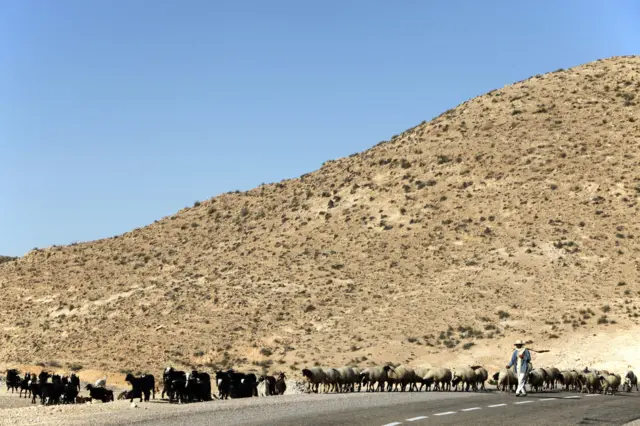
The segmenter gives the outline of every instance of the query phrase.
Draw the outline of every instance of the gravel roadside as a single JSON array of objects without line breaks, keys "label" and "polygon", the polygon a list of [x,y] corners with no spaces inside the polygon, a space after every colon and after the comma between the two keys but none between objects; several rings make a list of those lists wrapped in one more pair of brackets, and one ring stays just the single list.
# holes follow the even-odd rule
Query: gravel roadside
[{"label": "gravel roadside", "polygon": [[124,424],[140,421],[178,419],[188,413],[206,412],[224,417],[231,416],[237,411],[260,407],[268,411],[290,411],[303,410],[311,402],[330,404],[332,406],[340,405],[345,407],[374,405],[379,406],[396,404],[400,400],[414,398],[445,399],[453,397],[447,393],[431,393],[430,395],[414,393],[396,394],[389,394],[382,400],[379,395],[368,393],[356,393],[352,394],[305,394],[287,395],[263,398],[240,399],[178,405],[159,400],[132,404],[127,401],[117,401],[105,404],[97,402],[92,404],[45,406],[40,405],[23,408],[10,408],[0,411],[0,425],[31,425],[35,424],[58,425],[93,425]]}]

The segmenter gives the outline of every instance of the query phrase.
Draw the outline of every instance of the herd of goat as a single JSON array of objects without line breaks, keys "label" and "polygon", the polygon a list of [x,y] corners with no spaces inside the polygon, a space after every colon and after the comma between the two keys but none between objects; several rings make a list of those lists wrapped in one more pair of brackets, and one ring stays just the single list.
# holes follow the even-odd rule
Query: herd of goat
[{"label": "herd of goat", "polygon": [[[33,398],[31,402],[35,404],[38,398],[42,404],[53,404],[85,402],[85,398],[79,395],[81,387],[79,378],[74,374],[67,376],[62,376],[44,371],[40,372],[37,376],[32,373],[25,373],[24,377],[21,377],[16,369],[11,369],[6,372],[5,382],[6,380],[7,391],[11,390],[12,392],[19,391],[19,396],[29,397]],[[106,402],[113,401],[113,391],[105,388],[87,384],[85,389],[89,391],[89,396],[87,400],[97,399]]]},{"label": "herd of goat", "polygon": [[[286,387],[286,376],[281,372],[277,377],[265,375],[259,377],[252,373],[242,373],[232,370],[215,372],[215,377],[219,396],[212,396],[211,378],[208,373],[194,370],[189,373],[169,367],[163,373],[161,399],[167,397],[169,401],[182,403],[208,401],[214,398],[222,399],[277,395],[284,394]],[[98,400],[104,403],[114,401],[114,392],[106,387],[106,377],[93,384],[88,384],[84,387],[89,393],[88,397],[80,397],[81,385],[77,375],[62,376],[44,371],[37,374],[27,372],[22,377],[16,369],[8,369],[5,378],[7,391],[18,392],[19,397],[30,398],[33,405],[39,400],[44,405],[84,403]],[[157,389],[155,377],[151,374],[145,374],[138,376],[127,374],[124,380],[132,386],[130,390],[120,393],[117,399],[129,399],[132,403],[135,398],[147,401],[155,398]]]},{"label": "herd of goat", "polygon": [[[367,392],[386,391],[476,391],[486,390],[485,384],[489,379],[488,371],[481,366],[454,368],[413,368],[406,366],[386,365],[362,369],[355,367],[327,368],[315,367],[302,370],[307,392],[319,393],[321,385],[323,392],[359,392],[364,388]],[[232,370],[214,372],[218,394],[213,396],[210,374],[194,370],[187,372],[168,367],[164,370],[162,378],[162,398],[168,397],[169,402],[181,403],[207,401],[218,399],[258,397],[284,394],[287,387],[285,374],[257,376],[253,373],[243,373]],[[20,397],[31,398],[34,405],[39,398],[41,404],[64,404],[90,402],[95,399],[104,402],[114,401],[113,391],[106,388],[106,378],[85,386],[90,397],[80,397],[81,385],[77,375],[62,376],[43,371],[38,374],[26,373],[22,377],[16,369],[9,369],[5,378],[7,391],[18,392]],[[634,388],[638,391],[637,376],[630,370],[623,376],[603,370],[560,370],[556,368],[534,368],[527,374],[527,383],[531,390],[537,392],[548,389],[593,393],[597,392],[614,394],[621,390],[629,392]],[[158,391],[155,378],[151,373],[138,376],[127,374],[124,380],[132,386],[130,390],[119,393],[118,399],[149,401]],[[516,371],[512,368],[499,371],[492,375],[491,383],[500,391],[514,392],[517,382]]]}]

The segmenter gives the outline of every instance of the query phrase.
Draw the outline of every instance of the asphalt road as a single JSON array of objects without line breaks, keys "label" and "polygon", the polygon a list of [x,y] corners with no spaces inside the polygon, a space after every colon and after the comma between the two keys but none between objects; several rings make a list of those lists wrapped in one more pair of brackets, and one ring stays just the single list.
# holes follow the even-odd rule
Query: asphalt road
[{"label": "asphalt road", "polygon": [[530,425],[622,425],[640,418],[640,393],[623,393],[613,396],[561,393],[530,394],[524,399],[496,392],[476,393],[430,393],[397,393],[330,395],[302,395],[291,398],[279,397],[193,404],[168,411],[163,410],[145,413],[141,418],[131,412],[115,413],[97,423],[104,424],[168,425],[276,425],[280,426],[319,425],[377,425],[381,426],[412,425],[512,425],[518,423]]}]

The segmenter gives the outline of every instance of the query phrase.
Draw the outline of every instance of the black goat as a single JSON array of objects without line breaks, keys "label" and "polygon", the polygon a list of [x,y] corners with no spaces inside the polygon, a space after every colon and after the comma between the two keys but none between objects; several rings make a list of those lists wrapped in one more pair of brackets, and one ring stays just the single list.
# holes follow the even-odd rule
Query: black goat
[{"label": "black goat", "polygon": [[149,374],[142,375],[141,377],[136,377],[129,373],[126,377],[125,381],[131,384],[132,388],[131,392],[129,392],[129,396],[132,403],[134,398],[139,397],[142,403],[144,393],[144,400],[149,401],[152,392],[153,394],[153,399],[155,399],[155,379],[153,375]]},{"label": "black goat", "polygon": [[20,377],[17,370],[15,369],[9,369],[6,373],[6,379],[5,377],[6,382],[7,392],[11,389],[12,393],[19,390],[20,384]]},{"label": "black goat", "polygon": [[38,397],[41,399],[41,403],[45,404],[42,398],[42,387],[40,383],[34,380],[31,380],[29,384],[32,399],[30,403],[35,404]]},{"label": "black goat", "polygon": [[[26,398],[31,395],[31,391],[29,385],[32,378],[31,374],[30,373],[26,373],[24,379],[20,380],[20,386],[19,397],[22,397],[24,391],[24,397]],[[33,375],[33,379],[35,380],[35,375]]]},{"label": "black goat", "polygon": [[163,373],[163,385],[162,398],[164,398],[165,392],[169,398],[169,402],[174,402],[174,400],[180,399],[180,395],[184,392],[184,388],[186,387],[186,373],[183,371],[178,371],[173,369],[173,367],[168,367]]},{"label": "black goat", "polygon": [[275,387],[276,383],[276,378],[273,376],[264,376],[266,381],[269,388],[269,395],[275,395],[276,389]]},{"label": "black goat", "polygon": [[[37,390],[37,394],[40,398],[41,404],[45,404],[46,400],[46,396],[44,394],[44,389],[47,384],[50,374],[44,371],[41,371],[38,376],[38,380],[37,384],[38,386]],[[32,386],[32,403],[34,403],[35,398],[34,393],[34,389]]]},{"label": "black goat", "polygon": [[166,392],[170,402],[177,402],[182,403],[202,401],[209,401],[212,399],[211,394],[211,380],[210,375],[204,372],[192,371],[189,375],[182,371],[174,370],[171,366],[163,372],[163,390],[162,397]]},{"label": "black goat", "polygon": [[59,375],[51,375],[51,382],[48,382],[48,378],[46,378],[40,382],[41,388],[41,400],[43,404],[51,405],[60,403],[60,399],[62,395],[64,390],[64,386]]},{"label": "black goat", "polygon": [[96,387],[91,384],[87,384],[85,388],[89,391],[90,401],[94,399],[100,400],[104,403],[111,401],[114,401],[113,391],[100,387]]},{"label": "black goat", "polygon": [[78,391],[79,393],[81,389],[80,378],[75,374],[71,374],[69,380],[72,385],[75,385]]},{"label": "black goat", "polygon": [[220,371],[216,371],[216,382],[219,394],[219,399],[227,399],[229,396],[230,384],[231,380],[227,372]]},{"label": "black goat", "polygon": [[62,402],[66,404],[76,404],[76,399],[79,393],[79,380],[77,376],[73,375],[70,377],[63,377],[62,380],[63,387],[62,394]]},{"label": "black goat", "polygon": [[282,395],[285,393],[286,389],[286,377],[284,372],[281,372],[278,376],[275,385],[275,391],[274,395]]},{"label": "black goat", "polygon": [[194,371],[187,377],[186,386],[186,398],[189,402],[204,401],[211,401],[211,381],[209,373]]},{"label": "black goat", "polygon": [[257,377],[252,373],[247,374],[241,373],[237,373],[230,369],[227,373],[230,381],[229,386],[229,394],[230,398],[244,398],[257,396]]}]

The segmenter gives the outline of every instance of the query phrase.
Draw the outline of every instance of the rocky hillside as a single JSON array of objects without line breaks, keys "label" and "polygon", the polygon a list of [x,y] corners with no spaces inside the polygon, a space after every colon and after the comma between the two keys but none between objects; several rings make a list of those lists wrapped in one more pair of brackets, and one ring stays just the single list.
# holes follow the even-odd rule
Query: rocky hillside
[{"label": "rocky hillside", "polygon": [[516,337],[535,340],[537,346],[551,346],[571,336],[636,330],[639,315],[640,165],[640,57],[615,57],[537,76],[482,95],[354,156],[326,162],[320,169],[300,177],[204,201],[142,228],[109,239],[32,251],[19,260],[0,264],[0,362],[77,364],[114,371],[130,369],[160,369],[164,364],[205,366],[263,366],[290,371],[305,365],[383,362],[428,362],[442,355],[468,354],[485,361],[496,356],[496,346]]},{"label": "rocky hillside", "polygon": [[15,257],[5,256],[0,256],[0,264],[16,259]]}]

